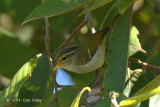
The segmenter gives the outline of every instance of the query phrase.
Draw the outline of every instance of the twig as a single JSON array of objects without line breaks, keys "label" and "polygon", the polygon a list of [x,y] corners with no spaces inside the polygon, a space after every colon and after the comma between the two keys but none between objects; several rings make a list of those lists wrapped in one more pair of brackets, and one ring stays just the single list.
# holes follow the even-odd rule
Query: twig
[{"label": "twig", "polygon": [[[49,25],[48,17],[45,17],[46,30],[45,43],[46,48],[46,52],[45,52],[48,57],[49,65],[50,69],[50,73],[51,73],[54,84],[55,90],[55,98],[57,98],[58,97],[57,84],[55,77],[55,75],[53,71],[53,67],[51,55],[50,54],[49,41],[50,40],[49,33],[50,23]],[[42,0],[43,3],[45,0]]]},{"label": "twig", "polygon": [[131,62],[134,62],[139,64],[145,67],[151,68],[154,69],[160,70],[160,67],[159,67],[152,65],[145,63],[147,62],[142,62],[141,60],[137,59],[129,58],[130,63]]},{"label": "twig", "polygon": [[[88,12],[85,14],[85,18],[84,19],[79,26],[75,29],[73,31],[69,38],[58,47],[55,51],[55,54],[57,52],[62,48],[68,45],[72,39],[72,38],[76,37],[75,36],[80,30],[83,26],[87,24],[88,21],[92,34],[96,32],[93,26],[93,25],[90,12]],[[88,5],[86,5],[85,7],[86,9]]]},{"label": "twig", "polygon": [[[152,57],[155,52],[160,46],[160,38],[159,40],[156,44],[155,46],[149,54],[149,55],[146,61],[144,61],[148,64],[150,61]],[[146,68],[146,67],[147,66],[143,65],[142,69],[145,74]]]},{"label": "twig", "polygon": [[61,45],[55,50],[55,54],[57,52],[62,48],[68,45],[69,43],[72,39],[73,38],[74,38],[77,33],[83,26],[87,24],[87,20],[85,18],[80,25],[75,29],[73,31],[69,38],[64,42],[63,41],[62,45]]},{"label": "twig", "polygon": [[[91,17],[91,13],[89,12],[88,11],[85,15],[85,17],[87,20],[89,24],[89,26],[91,30],[92,34],[94,34],[96,32],[94,27],[93,26],[92,18]],[[88,6],[89,5],[85,5],[85,10]]]}]

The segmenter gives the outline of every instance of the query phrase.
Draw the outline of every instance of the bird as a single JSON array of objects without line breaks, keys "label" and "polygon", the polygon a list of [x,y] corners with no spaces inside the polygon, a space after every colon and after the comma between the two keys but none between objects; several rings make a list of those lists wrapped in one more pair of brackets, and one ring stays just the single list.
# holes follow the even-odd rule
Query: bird
[{"label": "bird", "polygon": [[57,64],[54,69],[55,70],[59,67],[66,70],[77,73],[81,74],[83,73],[87,73],[95,70],[101,67],[104,63],[106,58],[105,59],[106,53],[106,46],[105,42],[106,40],[107,34],[114,25],[119,16],[118,14],[111,22],[107,27],[93,34],[83,36],[82,40],[77,44],[75,45],[70,46],[66,46],[60,49],[55,55],[55,59],[57,62]]}]

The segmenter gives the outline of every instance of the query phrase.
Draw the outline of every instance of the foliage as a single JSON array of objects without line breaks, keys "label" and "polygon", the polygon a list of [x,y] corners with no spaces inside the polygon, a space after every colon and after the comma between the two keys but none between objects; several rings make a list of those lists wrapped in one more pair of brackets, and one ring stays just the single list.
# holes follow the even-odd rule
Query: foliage
[{"label": "foliage", "polygon": [[[11,107],[16,105],[18,107],[32,106],[45,107],[51,106],[56,107],[73,107],[84,106],[88,107],[92,106],[99,107],[107,107],[112,105],[114,100],[118,101],[119,106],[128,106],[145,107],[150,106],[159,107],[160,103],[160,60],[160,36],[160,0],[154,0],[151,1],[147,0],[68,0],[45,0],[47,1],[29,0],[26,1],[22,0],[2,0],[0,6],[0,51],[1,49],[0,57],[0,107],[6,106]],[[80,74],[60,69],[56,73],[56,80],[60,85],[64,85],[64,87],[58,89],[58,97],[54,96],[56,95],[55,86],[52,75],[50,71],[51,67],[50,67],[45,45],[45,27],[44,18],[49,18],[50,30],[49,34],[50,38],[50,49],[51,53],[55,51],[71,33],[84,19],[87,12],[91,13],[92,20],[94,28],[98,31],[107,27],[116,16],[120,14],[113,27],[107,34],[106,43],[106,56],[104,65],[100,68],[98,80],[100,83],[95,88],[92,82],[94,79],[94,72],[84,73],[86,74]],[[88,34],[90,27],[89,25],[84,25],[84,27],[76,34],[77,36],[73,38],[70,44],[77,44],[82,38],[80,37]],[[110,92],[112,91],[119,93],[119,97],[115,98],[111,97]],[[53,60],[53,68],[55,65],[54,54],[51,54]],[[7,84],[6,80],[10,80],[10,84]],[[87,94],[85,90],[92,91]],[[44,53],[41,55],[35,55],[39,53]],[[94,92],[95,89],[99,90]]]}]

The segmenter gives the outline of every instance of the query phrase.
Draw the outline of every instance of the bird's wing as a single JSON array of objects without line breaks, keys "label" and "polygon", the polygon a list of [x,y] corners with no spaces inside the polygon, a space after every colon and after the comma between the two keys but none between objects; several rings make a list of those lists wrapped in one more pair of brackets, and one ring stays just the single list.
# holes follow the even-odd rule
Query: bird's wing
[{"label": "bird's wing", "polygon": [[77,52],[75,58],[75,62],[79,65],[87,64],[91,59],[94,55],[99,45],[102,41],[105,35],[105,33],[102,29],[101,31],[99,31],[94,34],[88,35],[83,37],[82,40],[79,45],[79,49],[75,52]]}]

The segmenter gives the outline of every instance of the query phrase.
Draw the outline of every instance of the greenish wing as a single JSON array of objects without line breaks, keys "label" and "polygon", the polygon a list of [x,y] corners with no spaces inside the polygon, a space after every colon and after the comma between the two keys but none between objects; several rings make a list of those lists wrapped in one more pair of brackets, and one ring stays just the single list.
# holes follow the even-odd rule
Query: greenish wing
[{"label": "greenish wing", "polygon": [[94,55],[98,47],[98,46],[101,42],[104,36],[104,32],[102,30],[95,33],[96,34],[87,35],[82,38],[82,40],[79,45],[79,48],[76,52],[76,60],[77,64],[81,65],[86,64],[89,62]]}]

